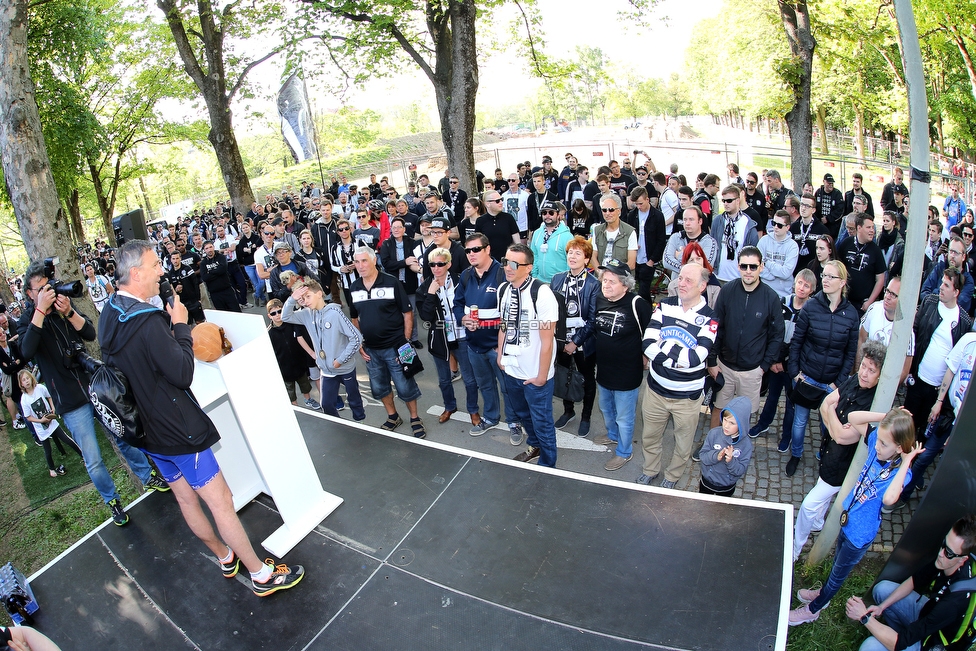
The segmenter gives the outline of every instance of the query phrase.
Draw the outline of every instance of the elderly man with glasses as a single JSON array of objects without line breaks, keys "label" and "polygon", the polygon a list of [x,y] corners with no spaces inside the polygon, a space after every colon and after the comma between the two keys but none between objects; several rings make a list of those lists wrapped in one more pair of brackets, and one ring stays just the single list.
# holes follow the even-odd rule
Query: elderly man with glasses
[{"label": "elderly man with glasses", "polygon": [[592,233],[593,253],[591,259],[591,267],[596,268],[609,265],[613,260],[626,265],[632,270],[636,267],[638,248],[638,238],[636,230],[630,225],[621,221],[622,203],[619,196],[613,193],[603,194],[600,200],[600,207],[605,223],[593,225]]}]

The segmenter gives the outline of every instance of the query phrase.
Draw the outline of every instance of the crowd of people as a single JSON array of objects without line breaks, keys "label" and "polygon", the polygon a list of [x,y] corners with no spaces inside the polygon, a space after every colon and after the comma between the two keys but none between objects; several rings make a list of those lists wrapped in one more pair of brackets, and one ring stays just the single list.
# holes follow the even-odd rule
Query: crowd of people
[{"label": "crowd of people", "polygon": [[[856,172],[845,195],[828,172],[819,188],[790,189],[775,169],[744,173],[729,163],[725,179],[707,172],[688,179],[674,165],[662,172],[643,151],[591,171],[569,152],[560,172],[548,155],[466,189],[448,172],[436,186],[423,174],[401,194],[385,177],[356,188],[340,176],[324,191],[313,184],[237,212],[226,202],[153,230],[142,251],[155,256],[179,299],[178,317],[191,324],[204,320],[203,303],[229,312],[264,305],[270,321],[269,332],[291,400],[336,416],[348,405],[355,420],[366,418],[355,371],[361,358],[368,372],[371,395],[386,408],[382,430],[395,431],[404,424],[394,394],[405,405],[412,436],[428,435],[416,403],[422,393],[415,377],[428,357],[435,368],[445,424],[460,407],[454,381],[461,380],[471,437],[505,426],[520,461],[557,466],[556,433],[579,419],[575,433],[614,450],[603,469],[616,472],[633,459],[635,435],[643,448],[639,483],[674,489],[693,463],[701,463],[700,493],[731,496],[749,469],[756,438],[767,436],[781,408],[783,425],[775,435],[786,477],[796,474],[807,446],[812,412],[820,415],[819,479],[799,509],[793,557],[798,558],[811,533],[818,531],[861,443],[872,449],[856,489],[846,498],[834,574],[820,592],[801,591],[802,607],[790,614],[791,625],[814,620],[870,545],[884,513],[904,507],[947,441],[976,359],[976,335],[972,331],[974,223],[955,183],[942,211],[930,205],[924,260],[924,280],[909,353],[900,376],[906,388],[905,406],[887,413],[870,412],[899,301],[917,300],[900,294],[910,194],[897,167],[876,206]],[[29,270],[23,282],[29,309],[8,324],[5,378],[33,357],[52,391],[41,405],[63,413],[93,475],[81,422],[85,401],[59,382],[65,370],[52,367],[57,350],[46,351],[36,335],[53,307],[85,338],[87,320]],[[89,294],[105,322],[108,308],[132,298],[115,252],[101,243],[80,253]],[[972,532],[963,525],[947,554],[973,548]],[[148,466],[135,449],[129,463],[152,488]],[[44,428],[51,410],[31,409],[29,421]],[[698,438],[702,403],[711,409],[710,427]],[[110,505],[119,499],[108,479],[99,490]],[[212,530],[201,536],[216,553],[225,549]],[[603,414],[604,430],[590,428],[595,403]],[[662,450],[669,423],[674,452],[666,460]],[[33,396],[38,389],[27,379],[10,384]],[[179,474],[176,465],[158,483],[166,489]],[[183,330],[174,325],[170,338],[182,346]],[[566,386],[578,381],[582,388],[572,397]],[[643,416],[642,430],[634,432],[638,408]],[[318,383],[319,403],[311,396],[311,382]],[[245,551],[248,570],[259,563]]]}]

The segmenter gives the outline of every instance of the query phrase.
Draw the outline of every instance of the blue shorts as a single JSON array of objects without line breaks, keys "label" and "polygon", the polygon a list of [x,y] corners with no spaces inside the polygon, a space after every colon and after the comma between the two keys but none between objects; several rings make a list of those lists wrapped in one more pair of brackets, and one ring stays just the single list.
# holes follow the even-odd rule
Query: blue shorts
[{"label": "blue shorts", "polygon": [[220,470],[219,466],[212,450],[209,448],[201,452],[182,455],[163,455],[147,452],[146,453],[155,463],[160,473],[167,483],[172,483],[184,477],[193,490],[198,490],[210,483]]}]

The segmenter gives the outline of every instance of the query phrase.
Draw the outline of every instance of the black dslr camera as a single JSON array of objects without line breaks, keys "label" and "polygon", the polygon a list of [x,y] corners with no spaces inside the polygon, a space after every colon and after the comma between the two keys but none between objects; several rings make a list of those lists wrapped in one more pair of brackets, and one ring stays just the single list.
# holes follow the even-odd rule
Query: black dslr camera
[{"label": "black dslr camera", "polygon": [[59,261],[59,257],[49,257],[44,260],[44,272],[51,286],[57,294],[66,296],[70,298],[79,298],[83,295],[84,289],[84,284],[80,281],[61,282],[55,279],[55,268]]}]

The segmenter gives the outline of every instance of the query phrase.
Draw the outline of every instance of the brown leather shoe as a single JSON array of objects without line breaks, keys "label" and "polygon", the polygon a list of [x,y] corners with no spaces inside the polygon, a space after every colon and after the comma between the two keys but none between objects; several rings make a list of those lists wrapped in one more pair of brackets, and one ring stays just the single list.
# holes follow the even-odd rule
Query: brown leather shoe
[{"label": "brown leather shoe", "polygon": [[476,426],[480,424],[482,420],[479,413],[475,413],[470,415],[471,425]]},{"label": "brown leather shoe", "polygon": [[439,417],[438,421],[442,424],[448,421],[453,413],[457,410],[445,410]]}]

